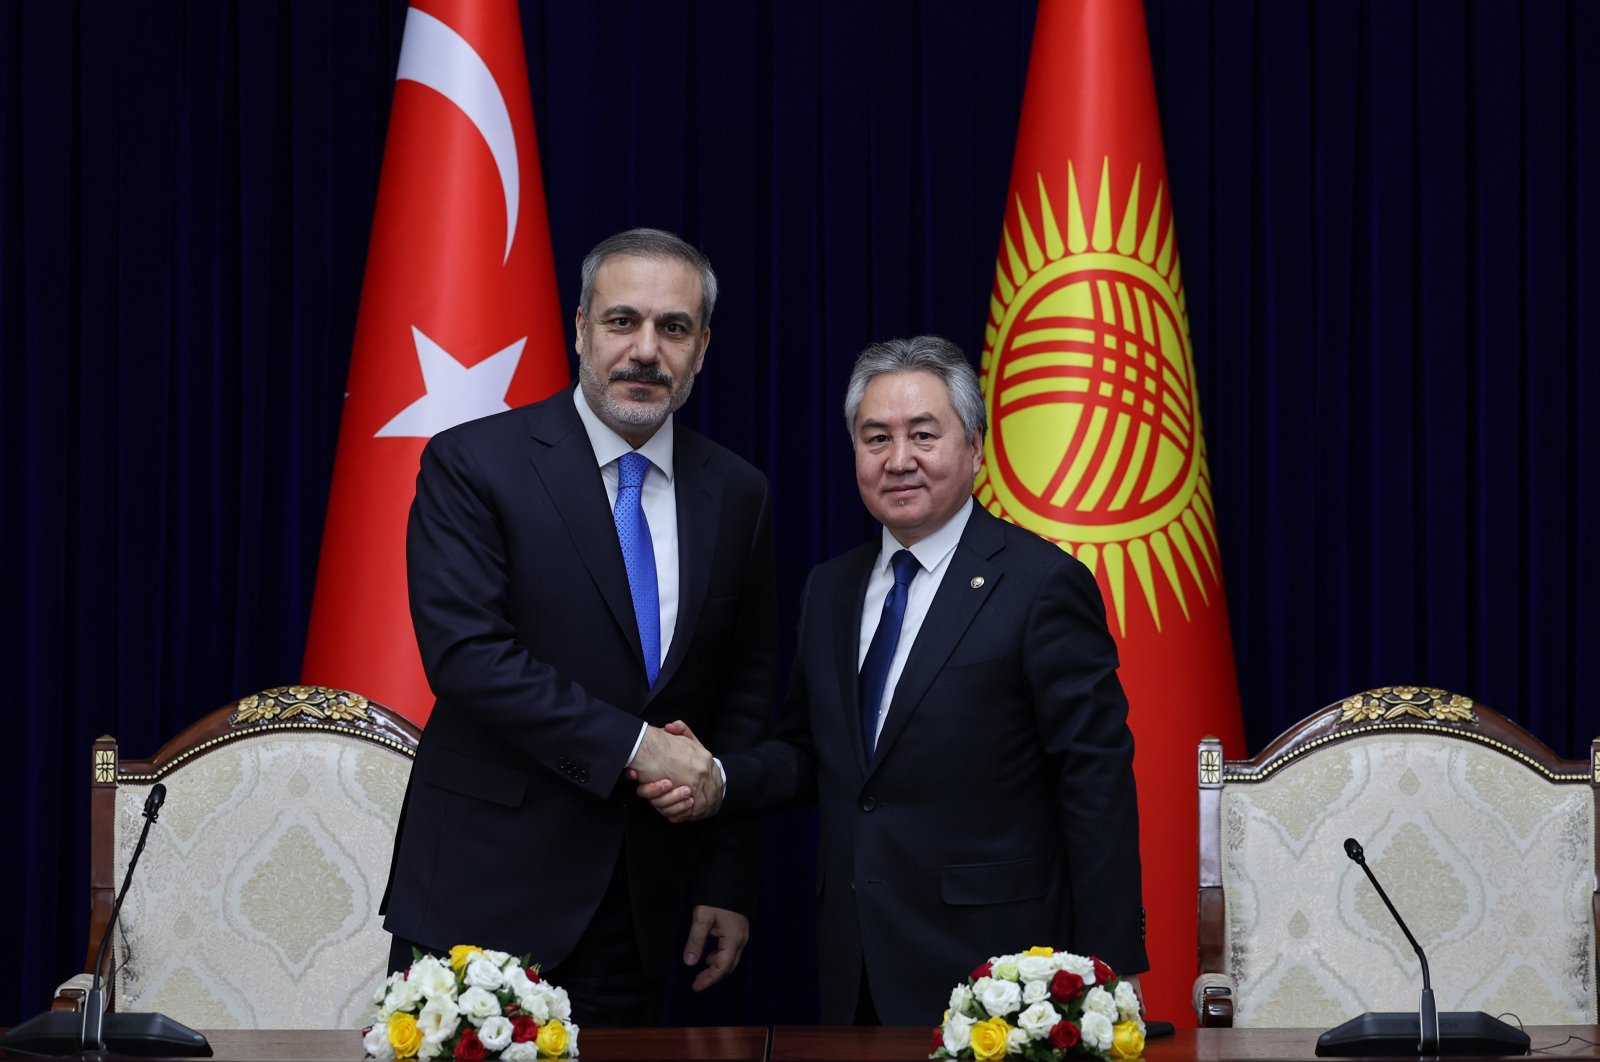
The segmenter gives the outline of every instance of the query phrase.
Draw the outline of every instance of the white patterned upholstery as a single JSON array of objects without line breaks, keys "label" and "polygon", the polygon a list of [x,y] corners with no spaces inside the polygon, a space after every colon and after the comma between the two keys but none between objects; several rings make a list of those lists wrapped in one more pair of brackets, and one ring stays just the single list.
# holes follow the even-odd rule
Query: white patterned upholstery
[{"label": "white patterned upholstery", "polygon": [[1559,784],[1491,743],[1464,739],[1441,729],[1380,731],[1318,743],[1257,780],[1233,779],[1220,786],[1218,859],[1224,907],[1223,966],[1234,982],[1233,1025],[1243,1027],[1331,1027],[1364,1011],[1414,1009],[1422,985],[1417,958],[1365,875],[1343,850],[1344,838],[1355,837],[1364,846],[1367,860],[1428,955],[1438,1009],[1515,1015],[1525,1024],[1587,1024],[1597,1021],[1595,793],[1581,776]]},{"label": "white patterned upholstery", "polygon": [[[113,943],[116,1010],[161,1012],[194,1028],[359,1028],[371,1010],[371,994],[386,974],[389,940],[379,917],[395,828],[412,761],[407,751],[354,734],[321,730],[271,730],[220,742],[159,775],[169,792],[128,894]],[[154,780],[119,778],[115,794],[112,848],[116,881],[119,885],[143,824],[142,807]]]}]

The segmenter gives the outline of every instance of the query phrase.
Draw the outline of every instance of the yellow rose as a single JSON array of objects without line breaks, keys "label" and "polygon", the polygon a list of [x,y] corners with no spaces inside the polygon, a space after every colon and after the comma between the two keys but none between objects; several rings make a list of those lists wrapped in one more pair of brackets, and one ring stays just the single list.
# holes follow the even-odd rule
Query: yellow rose
[{"label": "yellow rose", "polygon": [[409,1013],[397,1012],[390,1017],[388,1024],[388,1039],[395,1052],[397,1058],[403,1059],[415,1057],[421,1045],[423,1037],[417,1026],[416,1018]]},{"label": "yellow rose", "polygon": [[1115,1025],[1113,1031],[1113,1040],[1111,1050],[1111,1058],[1117,1060],[1134,1060],[1140,1058],[1145,1044],[1144,1033],[1136,1022],[1129,1021]]},{"label": "yellow rose", "polygon": [[995,1017],[973,1025],[971,1031],[971,1047],[975,1058],[981,1062],[990,1062],[1005,1058],[1007,1046],[1007,1037],[1011,1027],[1003,1018]]},{"label": "yellow rose", "polygon": [[535,1042],[541,1056],[548,1058],[559,1058],[565,1055],[568,1042],[568,1034],[565,1026],[558,1020],[552,1019],[538,1029]]},{"label": "yellow rose", "polygon": [[1045,946],[1035,946],[1028,949],[1024,954],[1025,956],[1048,957],[1054,954],[1053,949]]},{"label": "yellow rose", "polygon": [[482,953],[482,948],[472,945],[456,945],[451,948],[449,954],[449,964],[453,972],[460,975],[474,956]]}]

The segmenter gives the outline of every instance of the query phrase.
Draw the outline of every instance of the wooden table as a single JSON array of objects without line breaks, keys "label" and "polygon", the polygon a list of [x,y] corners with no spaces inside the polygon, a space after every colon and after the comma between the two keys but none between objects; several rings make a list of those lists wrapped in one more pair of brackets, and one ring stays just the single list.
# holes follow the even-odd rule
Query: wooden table
[{"label": "wooden table", "polygon": [[[772,1033],[770,1062],[925,1062],[930,1048],[931,1028],[874,1028],[777,1026]],[[1321,1029],[1179,1029],[1174,1035],[1148,1041],[1144,1057],[1147,1062],[1175,1062],[1180,1059],[1201,1062],[1254,1062],[1258,1060],[1317,1060],[1315,1045]],[[1558,1047],[1569,1035],[1600,1042],[1600,1026],[1548,1026],[1527,1028],[1535,1051],[1545,1048],[1538,1058],[1600,1058],[1600,1049],[1575,1038]]]},{"label": "wooden table", "polygon": [[[930,1029],[780,1026],[770,1030],[760,1027],[684,1028],[623,1030],[590,1028],[580,1033],[581,1062],[910,1062],[925,1062],[930,1046]],[[1145,1062],[1257,1062],[1261,1060],[1313,1060],[1318,1029],[1179,1029],[1175,1035],[1152,1040],[1146,1047]],[[363,1056],[359,1034],[352,1031],[296,1030],[203,1030],[220,1062],[358,1062]],[[1600,1026],[1544,1026],[1528,1028],[1536,1058],[1600,1058],[1600,1048],[1582,1040],[1600,1041]]]}]

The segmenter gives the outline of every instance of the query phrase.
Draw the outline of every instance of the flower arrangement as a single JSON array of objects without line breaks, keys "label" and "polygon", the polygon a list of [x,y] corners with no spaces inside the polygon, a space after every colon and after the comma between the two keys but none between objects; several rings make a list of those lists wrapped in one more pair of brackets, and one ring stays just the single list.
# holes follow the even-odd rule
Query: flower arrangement
[{"label": "flower arrangement", "polygon": [[974,970],[965,982],[953,989],[943,1023],[933,1029],[931,1058],[974,1060],[1026,1059],[1032,1062],[1051,1062],[1072,1057],[1130,1061],[1143,1055],[1145,1030],[1136,993],[1130,983],[1121,979],[1101,960],[1035,946],[1025,952],[994,957]]},{"label": "flower arrangement", "polygon": [[452,947],[447,960],[417,952],[407,972],[391,974],[375,993],[373,1024],[363,1031],[363,1048],[374,1059],[452,1059],[468,1062],[497,1058],[514,1062],[577,1058],[579,1028],[572,1023],[570,1003],[566,991],[541,980],[538,967],[508,954],[467,945]]}]

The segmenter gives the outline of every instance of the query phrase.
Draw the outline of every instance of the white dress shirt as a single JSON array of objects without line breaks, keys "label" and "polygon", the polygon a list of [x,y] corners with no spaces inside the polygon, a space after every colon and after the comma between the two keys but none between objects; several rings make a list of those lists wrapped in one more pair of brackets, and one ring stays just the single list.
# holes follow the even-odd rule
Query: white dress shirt
[{"label": "white dress shirt", "polygon": [[908,587],[906,608],[897,645],[890,664],[875,734],[880,735],[903,668],[970,516],[973,503],[970,497],[964,506],[944,525],[911,547],[903,547],[887,528],[883,528],[880,551],[869,578],[862,610],[857,665],[858,675],[880,620],[885,600],[895,582],[890,558],[901,549],[909,548],[920,567]]}]

